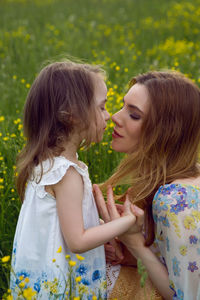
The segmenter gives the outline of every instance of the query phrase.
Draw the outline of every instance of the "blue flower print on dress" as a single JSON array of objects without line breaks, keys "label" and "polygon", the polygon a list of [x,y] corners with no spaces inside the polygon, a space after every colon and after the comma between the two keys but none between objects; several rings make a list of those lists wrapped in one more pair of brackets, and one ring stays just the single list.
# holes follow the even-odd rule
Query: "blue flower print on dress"
[{"label": "blue flower print on dress", "polygon": [[178,289],[177,292],[177,296],[179,300],[183,300],[184,298],[184,292],[182,290]]},{"label": "blue flower print on dress", "polygon": [[34,290],[38,293],[39,293],[41,288],[40,281],[39,279],[38,281],[34,283]]},{"label": "blue flower print on dress", "polygon": [[171,191],[177,186],[174,184],[169,185],[162,186],[158,189],[158,193],[161,193],[163,195],[167,195],[171,194]]},{"label": "blue flower print on dress", "polygon": [[170,226],[169,222],[166,216],[160,216],[158,219],[158,221],[162,222],[163,225],[167,227],[171,227]]},{"label": "blue flower print on dress", "polygon": [[87,265],[81,264],[80,265],[76,271],[78,273],[80,274],[78,275],[86,275],[88,271],[88,269]]},{"label": "blue flower print on dress", "polygon": [[155,198],[153,202],[154,202],[154,207],[155,211],[159,212],[158,213],[164,210],[165,211],[169,210],[168,209],[168,205],[172,202],[172,199],[170,199],[165,196],[162,196],[161,194],[156,198]]},{"label": "blue flower print on dress", "polygon": [[[30,277],[30,273],[26,272],[28,271],[23,270],[21,271],[16,273],[16,283],[17,285],[23,280],[26,278],[29,278]],[[23,278],[21,281],[20,278]]]},{"label": "blue flower print on dress", "polygon": [[92,280],[95,281],[101,278],[101,272],[99,270],[95,270],[92,275]]},{"label": "blue flower print on dress", "polygon": [[190,244],[197,244],[198,238],[194,235],[190,235],[189,240],[190,240]]},{"label": "blue flower print on dress", "polygon": [[91,285],[90,284],[90,281],[88,279],[84,278],[81,280],[81,283],[87,286]]},{"label": "blue flower print on dress", "polygon": [[192,273],[193,272],[199,269],[197,266],[197,262],[195,261],[193,262],[189,262],[188,271],[189,269]]},{"label": "blue flower print on dress", "polygon": [[170,212],[175,212],[173,213],[177,214],[182,211],[184,211],[185,207],[189,206],[187,205],[185,200],[183,200],[174,205],[171,205],[171,207]]},{"label": "blue flower print on dress", "polygon": [[188,207],[190,208],[194,208],[192,209],[198,210],[198,206],[200,202],[200,200],[198,194],[198,190],[193,188],[194,187],[190,187],[189,185],[188,189],[188,193],[187,191],[188,197]]},{"label": "blue flower print on dress", "polygon": [[172,189],[171,196],[172,198],[177,200],[178,201],[183,200],[187,194],[186,188],[177,184],[177,185],[174,186],[177,188]]},{"label": "blue flower print on dress", "polygon": [[172,260],[173,264],[173,271],[175,276],[180,276],[180,273],[181,269],[179,267],[180,262],[178,260],[175,256]]}]

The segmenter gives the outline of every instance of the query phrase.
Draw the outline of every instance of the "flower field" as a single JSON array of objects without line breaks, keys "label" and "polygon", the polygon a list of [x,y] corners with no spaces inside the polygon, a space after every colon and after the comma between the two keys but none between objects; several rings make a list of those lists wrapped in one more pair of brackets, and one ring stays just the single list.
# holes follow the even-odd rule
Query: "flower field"
[{"label": "flower field", "polygon": [[[83,0],[0,0],[0,260],[0,298],[7,291],[9,283],[9,260],[16,223],[21,204],[15,189],[16,168],[15,163],[17,153],[21,150],[25,142],[23,134],[22,116],[23,106],[29,89],[36,75],[45,62],[70,57],[78,58],[88,63],[101,64],[107,72],[108,100],[107,108],[111,115],[122,107],[122,99],[127,89],[128,81],[136,74],[150,70],[173,69],[181,71],[200,85],[200,0],[181,1],[175,0]],[[106,179],[112,172],[122,157],[122,154],[114,153],[110,147],[110,143],[113,124],[110,120],[107,127],[103,141],[97,145],[92,145],[87,151],[79,150],[80,159],[85,161],[88,165],[92,182],[97,183]],[[32,299],[29,294],[25,299]]]}]

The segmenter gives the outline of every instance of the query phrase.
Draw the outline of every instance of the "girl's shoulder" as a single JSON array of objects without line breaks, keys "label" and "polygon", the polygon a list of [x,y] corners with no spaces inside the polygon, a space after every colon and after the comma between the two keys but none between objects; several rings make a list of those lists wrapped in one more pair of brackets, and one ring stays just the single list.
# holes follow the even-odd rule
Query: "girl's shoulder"
[{"label": "girl's shoulder", "polygon": [[41,185],[45,184],[46,185],[54,184],[61,180],[62,178],[70,167],[74,167],[79,174],[83,176],[87,173],[88,169],[86,165],[82,162],[81,161],[79,165],[69,160],[63,156],[58,156],[56,157],[51,158],[53,159],[48,159],[44,161],[39,165],[35,167],[32,178],[32,181],[40,183]]}]

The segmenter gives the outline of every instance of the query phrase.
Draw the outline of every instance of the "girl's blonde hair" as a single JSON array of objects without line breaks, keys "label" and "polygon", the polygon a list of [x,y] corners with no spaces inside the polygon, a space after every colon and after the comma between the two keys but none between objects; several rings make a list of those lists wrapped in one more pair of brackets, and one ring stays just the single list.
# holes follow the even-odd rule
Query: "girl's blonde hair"
[{"label": "girl's blonde hair", "polygon": [[125,183],[131,184],[130,194],[132,201],[141,207],[145,209],[145,229],[147,238],[146,245],[150,245],[154,239],[154,224],[152,214],[152,201],[155,193],[160,186],[172,182],[177,179],[183,178],[196,177],[199,173],[199,169],[197,164],[198,158],[198,151],[200,139],[200,89],[190,80],[180,73],[167,71],[163,72],[152,71],[138,76],[132,79],[130,83],[130,87],[136,83],[144,85],[147,89],[149,94],[150,107],[142,125],[141,134],[138,147],[134,152],[121,161],[116,171],[101,187],[104,192],[106,187],[109,183],[113,186]]},{"label": "girl's blonde hair", "polygon": [[[24,134],[27,140],[26,145],[17,158],[18,175],[17,180],[17,189],[21,199],[24,199],[25,185],[32,175],[34,167],[40,164],[42,168],[42,161],[53,158],[53,156],[59,156],[64,149],[63,144],[70,136],[74,129],[87,130],[90,132],[89,128],[92,121],[96,122],[96,109],[94,97],[95,85],[95,81],[94,77],[98,74],[105,77],[105,72],[98,66],[94,66],[87,64],[78,63],[66,60],[64,61],[51,63],[44,67],[36,78],[31,88],[27,97],[24,109]],[[84,143],[88,146],[91,142],[92,136],[89,133]]]}]

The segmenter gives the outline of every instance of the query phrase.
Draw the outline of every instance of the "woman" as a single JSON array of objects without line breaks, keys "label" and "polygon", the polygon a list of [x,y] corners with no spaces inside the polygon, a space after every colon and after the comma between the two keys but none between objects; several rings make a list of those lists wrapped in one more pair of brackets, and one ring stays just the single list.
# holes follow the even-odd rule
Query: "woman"
[{"label": "woman", "polygon": [[[146,269],[151,280],[162,296],[166,299],[186,299],[191,300],[200,299],[200,199],[200,168],[198,164],[198,150],[200,139],[200,89],[190,80],[178,72],[150,72],[138,76],[132,79],[130,88],[124,99],[124,106],[120,111],[113,115],[112,119],[115,124],[113,135],[112,148],[116,151],[127,153],[127,157],[121,162],[116,171],[101,187],[103,191],[110,185],[115,186],[122,183],[129,183],[131,187],[128,192],[130,200],[144,210],[144,226],[139,226],[142,222],[142,213],[135,227],[136,234],[125,234],[119,237],[134,257],[141,260]],[[108,207],[102,200],[102,196],[98,187],[94,186],[96,198],[101,216],[106,220],[117,218],[121,216],[114,205],[111,190],[108,194]],[[154,243],[160,253],[159,260],[150,246]]]}]

